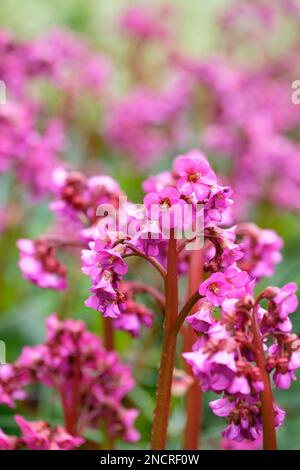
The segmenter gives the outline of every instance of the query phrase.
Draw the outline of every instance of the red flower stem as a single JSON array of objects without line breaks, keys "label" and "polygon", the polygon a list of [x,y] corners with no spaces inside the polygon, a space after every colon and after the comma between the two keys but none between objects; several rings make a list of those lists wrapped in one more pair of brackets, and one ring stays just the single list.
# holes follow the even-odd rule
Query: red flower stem
[{"label": "red flower stem", "polygon": [[78,417],[80,410],[80,392],[81,372],[80,367],[79,358],[76,358],[75,374],[73,384],[73,398],[72,402],[71,419],[71,425],[73,429],[73,433],[70,434],[77,435],[77,427]]},{"label": "red flower stem", "polygon": [[178,312],[178,267],[176,245],[176,240],[174,234],[174,230],[171,230],[168,247],[167,264],[167,273],[165,283],[166,302],[163,332],[163,341],[160,368],[159,369],[156,399],[156,405],[154,415],[151,437],[151,448],[154,450],[164,450],[166,446],[168,422],[169,418],[171,395],[171,390],[175,358],[177,334],[174,334],[174,327]]},{"label": "red flower stem", "polygon": [[[187,363],[185,367],[187,373],[194,378],[193,384],[188,389],[186,397],[186,423],[184,433],[183,449],[187,450],[197,450],[199,445],[202,421],[202,392],[198,380],[194,377],[191,366],[190,367]],[[188,286],[188,297],[192,296],[193,292],[198,289],[202,279],[203,273],[203,254],[202,250],[190,251]],[[192,327],[188,325],[186,334],[184,336],[183,348],[184,352],[192,351],[192,348],[197,339],[197,337]],[[191,313],[194,313],[197,309],[197,303],[191,308]]]},{"label": "red flower stem", "polygon": [[114,334],[112,319],[110,318],[103,318],[103,340],[104,346],[107,351],[111,351],[115,349]]},{"label": "red flower stem", "polygon": [[63,391],[59,389],[59,393],[63,409],[64,421],[65,428],[68,433],[72,434],[73,428],[72,430],[72,425],[70,420],[68,407],[65,398],[64,393]]},{"label": "red flower stem", "polygon": [[74,436],[78,435],[77,425],[80,402],[80,384],[81,376],[80,365],[77,358],[74,368],[74,377],[72,383],[72,389],[71,400],[69,404],[67,401],[64,392],[57,385],[57,389],[59,392],[63,408],[64,415],[64,419],[66,431],[70,434]]},{"label": "red flower stem", "polygon": [[[107,351],[113,351],[115,348],[114,334],[113,325],[112,319],[107,317],[108,318],[103,318],[103,340],[104,346]],[[103,433],[104,436],[103,441],[103,448],[106,450],[113,450],[114,448],[114,441],[113,437],[111,437],[107,428],[107,427],[106,423],[104,426]]]},{"label": "red flower stem", "polygon": [[274,402],[269,375],[265,366],[265,354],[263,348],[262,336],[259,329],[257,318],[257,309],[258,305],[256,304],[253,310],[252,326],[253,336],[253,342],[256,352],[256,363],[260,370],[264,387],[263,391],[260,393],[263,427],[263,446],[264,450],[276,450],[276,443],[275,418],[274,409]]}]

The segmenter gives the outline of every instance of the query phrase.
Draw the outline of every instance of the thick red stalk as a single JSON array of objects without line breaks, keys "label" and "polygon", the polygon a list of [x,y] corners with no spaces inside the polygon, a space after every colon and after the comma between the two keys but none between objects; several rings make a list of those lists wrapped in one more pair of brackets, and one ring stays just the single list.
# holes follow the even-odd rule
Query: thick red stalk
[{"label": "thick red stalk", "polygon": [[[113,327],[113,323],[111,318],[103,318],[103,338],[104,346],[107,351],[112,351],[115,349],[114,332]],[[103,431],[104,435],[104,441],[103,445],[105,450],[113,450],[114,448],[114,439],[110,436],[106,426],[105,427]]]},{"label": "thick red stalk", "polygon": [[[198,382],[193,375],[192,368],[186,363],[186,372],[194,378],[194,382],[187,391],[186,400],[186,423],[184,433],[183,449],[187,450],[197,450],[199,445],[202,421],[202,392]],[[190,251],[188,286],[188,297],[190,298],[199,287],[203,274],[203,254],[202,250]],[[186,352],[192,351],[193,344],[196,342],[197,338],[194,331],[191,326],[188,326],[186,334],[184,336],[183,350]],[[196,302],[190,313],[197,311],[197,304]]]},{"label": "thick red stalk", "polygon": [[72,435],[75,435],[74,426],[72,421],[72,417],[70,415],[69,411],[69,407],[68,407],[64,396],[64,392],[62,391],[60,391],[60,395],[61,401],[63,407],[64,421],[65,428],[68,433]]},{"label": "thick red stalk", "polygon": [[253,341],[256,352],[256,361],[261,373],[264,389],[260,394],[261,398],[261,404],[263,427],[263,446],[264,450],[276,450],[277,447],[276,442],[275,419],[274,408],[274,401],[270,382],[270,378],[265,366],[265,354],[263,348],[262,336],[259,330],[257,319],[257,307],[254,308],[252,323]]},{"label": "thick red stalk", "polygon": [[79,389],[81,377],[80,376],[80,367],[77,359],[76,361],[74,372],[74,376],[72,386],[71,402],[69,404],[65,398],[64,391],[60,390],[60,395],[63,407],[64,415],[65,427],[67,432],[75,437],[77,434],[77,425],[80,401]]},{"label": "thick red stalk", "polygon": [[171,390],[176,348],[176,341],[177,335],[174,328],[178,312],[178,273],[176,243],[173,230],[171,230],[168,248],[167,273],[165,283],[165,290],[166,298],[165,313],[163,331],[163,341],[160,368],[159,369],[156,399],[156,405],[154,415],[151,437],[151,448],[154,450],[163,450],[166,446],[168,422],[169,418],[171,395]]},{"label": "thick red stalk", "polygon": [[114,350],[114,334],[112,320],[111,318],[103,318],[103,338],[104,346],[107,351],[111,351]]}]

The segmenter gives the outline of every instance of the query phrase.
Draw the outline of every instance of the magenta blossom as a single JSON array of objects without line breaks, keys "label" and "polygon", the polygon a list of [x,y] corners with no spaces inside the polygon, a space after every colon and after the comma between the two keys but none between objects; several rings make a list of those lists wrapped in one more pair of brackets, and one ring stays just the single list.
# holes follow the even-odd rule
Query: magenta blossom
[{"label": "magenta blossom", "polygon": [[206,302],[202,300],[198,310],[197,312],[193,314],[188,316],[186,320],[187,320],[190,325],[197,331],[204,333],[208,332],[211,326],[214,322],[211,311],[212,311],[212,307],[211,307],[210,303]]},{"label": "magenta blossom", "polygon": [[[123,400],[125,396],[135,385],[129,367],[123,365],[115,352],[108,352],[102,346],[99,337],[87,331],[83,322],[70,319],[61,322],[55,314],[47,319],[47,338],[43,344],[31,347],[25,347],[16,362],[11,365],[0,367],[0,402],[11,407],[15,405],[15,401],[26,399],[25,387],[30,385],[39,384],[55,389],[61,401],[61,405],[64,411],[66,431],[60,427],[52,429],[46,422],[28,423],[23,417],[16,417],[22,431],[22,438],[28,448],[53,449],[67,449],[83,442],[81,436],[86,428],[98,429],[104,422],[113,436],[132,441],[138,439],[138,434],[133,425],[137,414],[136,409],[128,409],[124,407]],[[74,436],[80,436],[80,440],[72,440]]]},{"label": "magenta blossom", "polygon": [[283,240],[272,230],[261,229],[254,224],[246,223],[238,225],[237,230],[238,235],[241,237],[241,244],[243,248],[244,256],[239,262],[239,267],[248,272],[251,277],[258,280],[264,277],[268,277],[274,274],[276,264],[278,264],[282,259],[281,251],[283,246]]},{"label": "magenta blossom", "polygon": [[166,25],[165,19],[169,12],[166,8],[160,8],[156,10],[138,6],[135,5],[128,8],[122,14],[120,23],[122,28],[126,33],[140,41],[151,40],[157,40],[161,41],[167,39],[170,33]]},{"label": "magenta blossom", "polygon": [[216,184],[217,180],[216,176],[205,157],[203,154],[196,150],[193,150],[184,156],[177,157],[174,164],[175,170],[180,177],[177,184],[178,191],[186,196],[190,196],[194,193],[199,202],[204,200],[208,197],[211,185]]},{"label": "magenta blossom", "polygon": [[287,284],[281,288],[279,292],[274,298],[274,302],[278,308],[279,316],[282,320],[286,319],[289,314],[294,312],[297,308],[298,304],[298,300],[295,294],[297,290],[297,285],[293,282]]},{"label": "magenta blossom", "polygon": [[18,438],[14,436],[10,436],[4,433],[0,427],[0,450],[15,450],[17,449],[19,444],[19,440]]},{"label": "magenta blossom", "polygon": [[205,281],[200,285],[199,292],[203,297],[204,295],[210,303],[215,306],[220,306],[232,289],[231,285],[228,281],[224,273],[214,273]]},{"label": "magenta blossom", "polygon": [[20,257],[19,266],[25,278],[42,288],[47,288],[59,290],[63,290],[67,287],[66,272],[65,268],[56,257],[56,249],[46,240],[38,240],[34,241],[27,239],[21,239],[16,243],[20,251]]},{"label": "magenta blossom", "polygon": [[217,392],[228,389],[232,383],[237,371],[233,352],[222,351],[220,350],[210,357],[208,353],[204,353],[200,351],[196,351],[189,353],[184,353],[185,360],[192,366],[194,373],[201,381],[202,387],[204,391],[213,390]]},{"label": "magenta blossom", "polygon": [[[262,433],[262,420],[260,411],[259,396],[251,396],[241,398],[233,399],[226,397],[216,400],[210,403],[210,407],[215,415],[229,418],[229,424],[222,434],[225,439],[232,440],[240,442],[246,439],[246,440],[255,441],[261,437]],[[280,427],[283,422],[285,414],[275,403],[274,406],[276,427]]]},{"label": "magenta blossom", "polygon": [[52,429],[47,422],[43,421],[29,422],[19,415],[15,415],[15,419],[21,430],[22,434],[22,441],[29,450],[71,450],[82,445],[84,443],[84,439],[72,436],[64,430],[61,426]]},{"label": "magenta blossom", "polygon": [[180,197],[180,195],[176,189],[171,187],[167,187],[162,190],[158,193],[151,192],[147,194],[144,198],[144,203],[146,207],[148,213],[148,217],[152,220],[157,220],[161,223],[164,228],[172,228],[177,226],[180,222],[183,223],[184,219],[183,209],[186,204]]}]

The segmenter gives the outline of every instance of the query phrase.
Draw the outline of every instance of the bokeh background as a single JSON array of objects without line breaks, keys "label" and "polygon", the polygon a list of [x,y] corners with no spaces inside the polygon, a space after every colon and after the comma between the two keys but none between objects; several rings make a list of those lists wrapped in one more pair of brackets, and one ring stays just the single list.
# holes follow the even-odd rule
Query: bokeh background
[{"label": "bokeh background", "polygon": [[[83,319],[94,332],[101,332],[101,319],[97,313],[84,307],[84,303],[90,283],[81,273],[79,264],[67,259],[70,270],[70,289],[65,293],[40,290],[23,279],[17,267],[18,255],[15,241],[21,237],[35,238],[54,220],[47,208],[48,200],[33,202],[31,198],[24,195],[13,175],[0,176],[0,194],[2,205],[10,210],[10,223],[1,234],[0,249],[0,338],[7,344],[7,362],[13,361],[19,354],[22,347],[28,344],[34,345],[42,341],[45,333],[44,320],[51,312],[58,312],[62,315]],[[121,95],[131,86],[126,59],[128,43],[118,26],[118,18],[123,9],[133,3],[126,0],[42,0],[28,0],[24,2],[9,0],[1,0],[0,11],[0,28],[11,31],[20,40],[29,40],[56,28],[67,28],[83,37],[91,47],[109,56],[113,64],[112,86],[115,93]],[[158,314],[153,331],[143,331],[141,341],[132,340],[126,333],[117,332],[117,348],[126,362],[132,365],[137,384],[128,401],[141,410],[137,425],[142,437],[139,443],[133,445],[119,444],[123,448],[147,448],[150,431],[155,393],[156,373],[160,352],[161,319]],[[232,3],[225,0],[212,0],[205,2],[190,0],[171,2],[176,11],[173,21],[177,40],[183,51],[192,57],[205,58],[217,53],[226,58],[228,47],[224,38],[227,32],[221,28],[216,18]],[[297,212],[283,209],[271,204],[259,203],[247,217],[260,226],[275,229],[284,240],[283,262],[279,265],[273,278],[263,281],[261,285],[281,285],[292,280],[300,284],[300,218]],[[111,175],[120,182],[122,188],[135,202],[139,202],[142,196],[141,183],[145,176],[169,167],[176,150],[165,155],[148,168],[137,169],[134,163],[120,153],[104,151],[95,143],[92,164],[93,168]],[[276,397],[288,413],[285,424],[278,432],[280,449],[300,449],[300,402],[299,385],[296,381],[289,391],[276,393]],[[69,133],[66,158],[75,165],[83,168],[86,163],[87,155],[81,132],[87,126],[95,126],[95,115],[101,107],[101,100],[86,105],[79,115],[78,120]],[[30,416],[41,416],[53,424],[61,421],[61,411],[51,391],[40,388],[32,398],[32,407],[27,410]],[[202,448],[218,448],[223,422],[212,414],[207,404],[212,397],[208,394],[205,398]],[[270,32],[267,50],[271,57],[288,53],[294,26],[287,21],[281,28]],[[183,398],[176,398],[173,403],[170,424],[169,448],[180,448],[184,418]],[[234,46],[238,62],[255,63],[262,60],[266,50],[262,51],[259,42],[250,36],[242,45],[237,42]],[[0,426],[12,435],[15,431],[15,424],[12,418],[13,413],[5,407],[0,407]],[[137,267],[144,279],[152,281],[150,272],[145,268]],[[299,312],[293,316],[296,332],[300,332]],[[217,156],[211,154],[212,163],[218,165]],[[289,91],[292,83],[287,80],[286,86]],[[160,52],[154,49],[151,53],[153,57]],[[148,5],[153,6],[154,2],[149,0]],[[147,4],[147,2],[133,2],[137,4]],[[49,102],[53,98],[49,91]],[[91,437],[97,439],[97,433]],[[299,76],[290,77],[296,80]]]}]

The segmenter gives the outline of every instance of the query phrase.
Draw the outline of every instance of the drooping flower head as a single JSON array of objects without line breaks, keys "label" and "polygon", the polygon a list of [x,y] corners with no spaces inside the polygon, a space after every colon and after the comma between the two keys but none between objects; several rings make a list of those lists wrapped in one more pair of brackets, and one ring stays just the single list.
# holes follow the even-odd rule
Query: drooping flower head
[{"label": "drooping flower head", "polygon": [[27,239],[21,239],[16,243],[20,251],[20,257],[19,266],[25,278],[42,288],[47,288],[59,290],[64,290],[67,286],[66,273],[66,269],[62,263],[57,259],[55,246],[47,240],[39,239],[34,241]]}]

